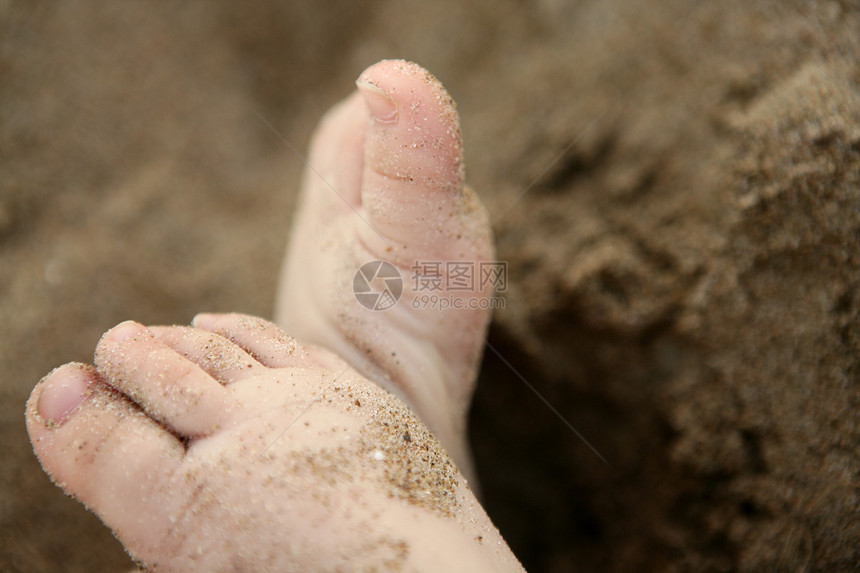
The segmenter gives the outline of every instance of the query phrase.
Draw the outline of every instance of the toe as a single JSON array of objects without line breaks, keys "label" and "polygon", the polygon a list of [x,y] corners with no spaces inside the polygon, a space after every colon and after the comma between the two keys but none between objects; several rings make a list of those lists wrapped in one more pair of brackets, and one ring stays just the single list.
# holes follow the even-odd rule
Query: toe
[{"label": "toe", "polygon": [[409,184],[424,191],[451,194],[458,192],[463,182],[462,147],[458,117],[453,100],[438,80],[423,68],[414,63],[402,61],[382,61],[370,67],[362,73],[356,83],[364,98],[370,117],[365,145],[365,177],[380,186],[387,186],[394,182]]},{"label": "toe", "polygon": [[92,386],[95,382],[88,366],[76,363],[72,363],[56,369],[46,377],[42,385],[42,391],[38,393],[37,407],[33,410],[34,414],[40,417],[46,425],[53,427],[61,425],[92,393]]},{"label": "toe", "polygon": [[262,364],[274,368],[294,366],[308,358],[304,348],[293,338],[289,336],[279,327],[273,323],[257,317],[237,313],[227,314],[212,314],[200,313],[193,319],[192,324],[199,329],[215,333],[231,341],[241,347]]},{"label": "toe", "polygon": [[257,374],[265,367],[246,351],[233,342],[215,333],[184,326],[172,326],[170,327],[149,327],[148,329],[158,341],[168,346],[198,366],[215,379],[224,384],[231,384]]},{"label": "toe", "polygon": [[311,184],[307,186],[315,191],[308,196],[303,197],[303,201],[313,201],[320,204],[320,209],[330,213],[340,211],[348,212],[358,208],[361,202],[360,196],[364,153],[363,146],[366,122],[363,102],[359,94],[355,93],[331,109],[321,121],[311,143],[308,162],[309,168],[305,174]]},{"label": "toe", "polygon": [[162,527],[171,508],[169,503],[152,504],[153,497],[178,468],[184,453],[184,448],[178,439],[142,412],[122,395],[103,384],[94,368],[81,364],[68,364],[55,370],[41,381],[32,392],[26,407],[26,425],[36,455],[54,482],[97,514],[118,534],[126,545],[145,545]]},{"label": "toe", "polygon": [[188,437],[198,437],[206,435],[225,425],[235,404],[224,387],[198,365],[155,338],[149,330],[139,324],[130,321],[121,324],[106,333],[99,342],[95,355],[95,362],[99,372],[106,382],[129,397],[151,416],[181,435]]},{"label": "toe", "polygon": [[373,230],[359,227],[365,241],[372,246],[378,242],[377,232],[395,242],[382,247],[450,246],[463,235],[464,217],[468,217],[473,200],[464,192],[463,179],[462,147],[458,117],[453,100],[439,82],[428,72],[416,64],[402,61],[383,61],[368,68],[358,79],[357,85],[364,98],[369,118],[365,134],[363,175],[361,201]]}]

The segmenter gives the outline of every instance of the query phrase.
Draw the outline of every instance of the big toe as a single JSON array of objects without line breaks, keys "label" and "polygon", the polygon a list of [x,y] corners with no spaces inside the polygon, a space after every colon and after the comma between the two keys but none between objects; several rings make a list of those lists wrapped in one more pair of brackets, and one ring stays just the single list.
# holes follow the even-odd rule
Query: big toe
[{"label": "big toe", "polygon": [[36,455],[54,482],[102,518],[130,550],[143,557],[163,540],[167,516],[172,509],[169,502],[152,505],[152,501],[178,466],[185,449],[178,439],[143,413],[129,400],[103,383],[93,367],[81,364],[67,364],[53,371],[36,386],[26,404],[26,425]]},{"label": "big toe", "polygon": [[[365,182],[385,187],[394,182],[410,183],[413,188],[440,193],[455,193],[461,188],[463,181],[462,146],[458,114],[453,100],[439,81],[425,69],[416,64],[400,60],[384,60],[366,69],[355,83],[362,94],[371,119],[365,142]],[[383,178],[381,182],[373,179],[374,175]]]},{"label": "big toe", "polygon": [[487,255],[490,248],[488,221],[478,200],[465,185],[459,119],[454,101],[439,81],[420,65],[400,60],[385,60],[366,69],[356,82],[365,104],[367,119],[365,130],[361,199],[369,225],[358,226],[367,246],[376,246],[387,253],[396,250],[411,249],[410,256],[434,256],[448,258],[467,252],[484,251]]}]

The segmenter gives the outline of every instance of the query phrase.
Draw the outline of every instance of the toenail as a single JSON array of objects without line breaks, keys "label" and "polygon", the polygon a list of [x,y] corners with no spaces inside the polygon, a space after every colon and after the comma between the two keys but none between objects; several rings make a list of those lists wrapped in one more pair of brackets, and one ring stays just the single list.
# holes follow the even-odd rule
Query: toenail
[{"label": "toenail", "polygon": [[90,374],[86,371],[84,366],[79,364],[69,364],[56,369],[45,378],[39,396],[37,408],[39,415],[50,424],[61,425],[70,415],[83,401],[87,395],[92,379]]},{"label": "toenail", "polygon": [[210,313],[199,313],[191,320],[191,326],[205,330],[210,330],[214,324],[216,320],[218,315]]},{"label": "toenail", "polygon": [[384,92],[381,88],[363,79],[359,79],[355,82],[364,97],[367,106],[374,119],[383,123],[392,123],[397,120],[398,112],[396,105],[389,95]]},{"label": "toenail", "polygon": [[107,332],[104,339],[114,342],[122,342],[132,337],[145,329],[142,325],[133,321],[124,321]]}]

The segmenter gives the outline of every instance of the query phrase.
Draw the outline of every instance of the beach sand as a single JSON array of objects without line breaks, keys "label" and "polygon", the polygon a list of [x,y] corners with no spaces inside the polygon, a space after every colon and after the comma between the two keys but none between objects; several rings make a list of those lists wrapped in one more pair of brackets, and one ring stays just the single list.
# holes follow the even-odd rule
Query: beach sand
[{"label": "beach sand", "polygon": [[[0,372],[0,444],[0,570],[44,572],[120,571],[130,565],[120,546],[98,520],[51,485],[32,454],[24,428],[24,401],[39,378],[62,362],[89,361],[100,333],[126,318],[146,323],[186,323],[199,311],[237,311],[268,317],[309,135],[323,111],[349,93],[360,70],[381,58],[411,58],[435,73],[457,101],[462,120],[468,180],[486,203],[497,234],[499,260],[509,263],[505,308],[496,313],[473,410],[472,437],[487,510],[529,571],[844,571],[856,566],[860,544],[860,379],[860,8],[849,2],[577,1],[400,3],[391,1],[310,3],[214,1],[182,5],[0,2]],[[567,425],[581,433],[606,464]]]}]

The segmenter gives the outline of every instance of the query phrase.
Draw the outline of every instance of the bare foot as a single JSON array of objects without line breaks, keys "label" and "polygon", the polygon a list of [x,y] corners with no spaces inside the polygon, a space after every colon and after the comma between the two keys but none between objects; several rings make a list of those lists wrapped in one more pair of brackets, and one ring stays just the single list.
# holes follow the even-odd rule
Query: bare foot
[{"label": "bare foot", "polygon": [[107,332],[96,348],[95,367],[70,363],[53,371],[35,388],[27,404],[26,421],[35,452],[54,482],[99,515],[141,565],[151,571],[324,571],[347,570],[460,571],[523,571],[433,435],[400,401],[361,376],[328,351],[300,345],[272,323],[241,315],[200,315],[194,327],[146,327],[129,321]]},{"label": "bare foot", "polygon": [[[54,482],[101,517],[145,569],[163,571],[323,571],[344,570],[475,571],[523,571],[475,498],[460,470],[471,475],[471,462],[465,439],[465,420],[489,315],[486,304],[493,285],[481,280],[479,265],[493,260],[492,238],[485,213],[474,194],[464,186],[459,130],[452,101],[439,83],[416,64],[383,61],[360,76],[359,91],[329,113],[316,135],[278,301],[278,320],[301,337],[342,354],[349,364],[323,349],[301,345],[271,323],[240,315],[200,315],[194,327],[146,327],[129,321],[108,332],[97,347],[95,365],[68,364],[52,372],[34,390],[27,406],[27,426],[37,455]],[[355,272],[367,262],[392,264],[404,287],[383,311],[356,295]],[[471,265],[472,282],[464,282],[446,263]],[[407,401],[438,436],[444,448],[402,402],[379,386]]]},{"label": "bare foot", "polygon": [[[333,350],[363,374],[405,400],[428,425],[467,476],[473,473],[465,432],[467,414],[490,314],[487,304],[493,286],[480,278],[481,264],[493,261],[492,235],[484,209],[474,193],[464,185],[460,126],[453,101],[437,80],[418,65],[402,61],[383,61],[367,69],[357,81],[358,90],[326,114],[313,140],[298,213],[293,228],[277,301],[276,322],[299,339]],[[368,309],[354,295],[356,270],[372,260],[393,264],[403,281],[401,299],[385,310]],[[468,276],[452,276],[455,268],[471,273],[471,285]]]}]

